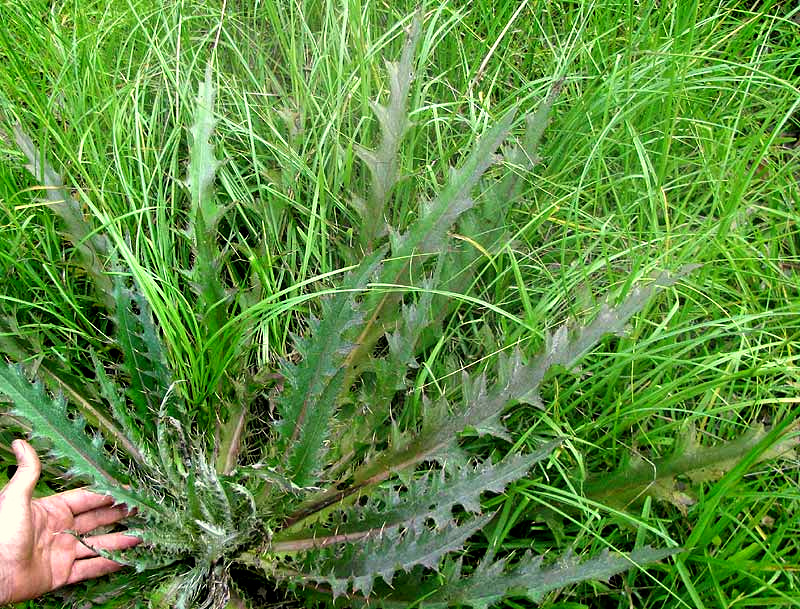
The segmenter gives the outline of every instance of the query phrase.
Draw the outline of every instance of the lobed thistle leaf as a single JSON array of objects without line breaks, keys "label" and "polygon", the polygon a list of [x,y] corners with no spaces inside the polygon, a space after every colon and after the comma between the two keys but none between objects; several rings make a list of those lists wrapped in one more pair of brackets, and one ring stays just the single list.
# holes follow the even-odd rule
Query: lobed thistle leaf
[{"label": "lobed thistle leaf", "polygon": [[622,302],[614,308],[604,304],[597,315],[589,324],[572,329],[567,325],[562,326],[553,334],[548,333],[545,338],[545,348],[529,365],[521,366],[517,357],[513,358],[511,367],[504,375],[506,379],[505,384],[498,392],[499,399],[514,399],[542,407],[538,391],[539,386],[547,371],[554,366],[572,367],[606,335],[620,335],[633,315],[640,311],[658,288],[672,285],[693,267],[687,267],[672,277],[663,273],[647,286],[635,286]]},{"label": "lobed thistle leaf", "polygon": [[[37,363],[37,373],[54,392],[63,392],[69,401],[76,407],[92,426],[96,427],[110,439],[124,449],[140,464],[145,461],[137,446],[135,439],[125,430],[120,430],[100,405],[101,396],[89,385],[69,372],[67,364],[57,359],[39,359]],[[4,353],[13,361],[21,362],[33,358],[43,350],[38,340],[22,338],[20,330],[14,317],[0,317],[0,353]]]},{"label": "lobed thistle leaf", "polygon": [[436,198],[423,206],[418,220],[412,224],[406,232],[396,237],[392,250],[393,257],[400,258],[394,265],[387,265],[384,276],[391,279],[390,283],[398,283],[397,267],[403,267],[412,256],[419,256],[438,251],[443,244],[448,230],[464,212],[472,207],[474,203],[470,195],[489,166],[498,160],[495,153],[507,136],[515,117],[516,109],[512,109],[482,135],[471,153],[460,167],[451,171],[448,182]]},{"label": "lobed thistle leaf", "polygon": [[503,179],[495,183],[497,187],[492,194],[493,198],[501,200],[513,201],[520,193],[521,176],[519,170],[531,172],[540,161],[539,149],[544,132],[548,124],[553,105],[559,94],[563,85],[563,78],[554,82],[546,98],[534,112],[525,115],[525,130],[521,146],[519,145],[513,146],[504,151],[504,159],[518,170],[509,172]]},{"label": "lobed thistle leaf", "polygon": [[200,507],[205,520],[209,523],[218,524],[221,531],[229,531],[235,528],[234,522],[235,516],[231,499],[216,472],[206,460],[202,450],[195,450],[192,462],[194,478],[196,489],[203,497]]},{"label": "lobed thistle leaf", "polygon": [[[113,395],[108,396],[113,407],[120,411],[120,423],[126,431],[142,440],[141,446],[147,446],[151,441],[146,439],[156,437],[156,428],[155,421],[171,384],[171,376],[167,366],[149,304],[139,291],[126,288],[121,277],[116,277],[114,283],[116,339],[123,354],[122,368],[131,380],[126,393],[133,405],[133,413],[127,414],[121,406],[115,402]],[[101,382],[104,375],[100,375]]]},{"label": "lobed thistle leaf", "polygon": [[377,270],[384,251],[380,250],[368,257],[350,276],[341,290],[323,303],[323,320],[312,324],[311,338],[296,340],[296,347],[303,359],[299,364],[284,364],[283,373],[286,380],[285,390],[277,400],[277,409],[283,419],[275,426],[281,438],[280,445],[285,454],[285,466],[291,480],[299,486],[309,486],[316,482],[338,399],[343,390],[344,363],[354,347],[344,334],[362,321],[362,313],[353,293],[361,290]]},{"label": "lobed thistle leaf", "polygon": [[402,306],[401,316],[394,331],[386,334],[388,350],[386,357],[381,359],[374,357],[363,363],[359,371],[361,384],[354,411],[359,414],[345,421],[336,443],[344,450],[354,450],[357,444],[370,436],[372,445],[384,441],[387,427],[385,423],[390,414],[391,403],[398,391],[407,389],[407,371],[418,367],[416,356],[420,339],[424,331],[432,325],[435,316],[432,308],[433,296],[432,287],[438,283],[441,267],[438,263],[436,269],[430,278],[424,282],[420,290],[421,295],[417,303]]},{"label": "lobed thistle leaf", "polygon": [[191,140],[189,154],[189,164],[186,184],[190,192],[191,208],[187,233],[193,241],[194,264],[189,273],[191,280],[190,285],[199,297],[201,310],[205,320],[207,337],[213,337],[226,323],[225,304],[228,298],[220,273],[220,261],[222,256],[217,245],[217,226],[225,210],[216,200],[214,185],[217,171],[222,163],[216,157],[210,140],[217,122],[214,116],[215,91],[212,79],[212,66],[209,61],[206,68],[204,81],[199,83],[194,114],[194,121],[190,130]]},{"label": "lobed thistle leaf", "polygon": [[432,310],[434,298],[434,289],[439,285],[443,266],[443,259],[440,258],[432,275],[427,279],[423,281],[420,287],[420,296],[417,303],[409,305],[403,305],[401,309],[401,317],[394,332],[387,333],[386,338],[389,351],[387,361],[391,367],[387,381],[393,382],[394,390],[400,390],[405,388],[405,376],[409,368],[417,368],[418,364],[415,358],[422,333],[434,323],[436,316]]},{"label": "lobed thistle leaf", "polygon": [[[554,103],[561,89],[562,81],[557,81],[552,86],[548,95],[535,111],[525,115],[525,129],[521,143],[502,147],[502,157],[508,169],[500,179],[485,179],[480,181],[481,205],[468,211],[460,218],[455,230],[459,240],[445,255],[445,270],[443,274],[446,280],[442,285],[447,291],[461,293],[468,289],[473,280],[473,270],[480,259],[488,254],[493,256],[510,241],[506,233],[507,217],[514,203],[522,193],[526,173],[530,173],[539,162],[538,149]],[[458,303],[440,296],[437,303],[441,318]]]},{"label": "lobed thistle leaf", "polygon": [[[129,518],[127,522],[129,527],[126,533],[138,537],[142,540],[142,544],[136,547],[114,555],[115,559],[124,564],[136,567],[140,571],[154,568],[154,564],[161,566],[180,560],[191,554],[196,542],[182,522],[182,515],[176,510],[166,519],[155,520],[146,516]],[[156,547],[158,552],[153,552]]]},{"label": "lobed thistle leaf", "polygon": [[214,230],[224,208],[218,204],[215,197],[214,184],[216,173],[222,162],[217,159],[210,141],[217,123],[214,113],[215,90],[212,78],[212,66],[210,61],[206,67],[204,80],[199,83],[197,97],[195,102],[194,121],[190,131],[191,138],[188,174],[186,180],[191,195],[192,215],[194,222],[198,218],[202,218],[206,229]]},{"label": "lobed thistle leaf", "polygon": [[34,436],[52,440],[53,446],[50,452],[55,459],[67,459],[72,465],[71,475],[91,480],[99,479],[107,483],[116,483],[123,478],[122,468],[103,452],[97,441],[99,436],[92,437],[86,433],[86,421],[79,415],[69,416],[63,396],[53,398],[47,395],[44,389],[38,382],[32,383],[27,379],[21,367],[10,365],[0,367],[0,392],[10,398],[13,404],[10,414],[21,418],[29,422]]},{"label": "lobed thistle leaf", "polygon": [[97,233],[92,225],[85,219],[80,205],[70,194],[64,185],[62,177],[55,171],[22,128],[21,124],[17,123],[13,127],[16,142],[28,161],[26,167],[34,178],[41,181],[50,209],[59,216],[64,224],[67,238],[75,248],[80,266],[92,279],[92,287],[99,302],[103,303],[108,310],[113,310],[114,303],[111,297],[112,289],[111,281],[104,268],[104,259],[109,254],[110,246],[107,237]]},{"label": "lobed thistle leaf", "polygon": [[[696,484],[718,480],[733,468],[764,439],[768,432],[761,423],[752,427],[736,439],[711,446],[700,446],[693,425],[677,438],[674,449],[670,455],[664,458],[647,460],[638,456],[632,457],[628,462],[609,474],[596,476],[585,483],[583,491],[587,498],[619,510],[629,510],[638,506],[648,497],[673,504],[684,513],[697,501],[691,490],[678,482],[679,477]],[[758,456],[756,463],[777,458],[795,458],[800,440],[796,423],[785,436]]]},{"label": "lobed thistle leaf", "polygon": [[477,517],[459,526],[451,521],[441,529],[411,528],[400,536],[390,533],[378,538],[371,538],[356,545],[348,545],[343,549],[325,548],[307,552],[303,561],[310,568],[297,577],[302,580],[330,584],[334,598],[347,594],[351,583],[353,592],[369,596],[372,590],[375,579],[379,577],[390,586],[396,572],[401,571],[407,572],[418,565],[431,569],[437,568],[442,557],[449,553],[461,550],[468,539],[487,524],[494,514]]},{"label": "lobed thistle leaf", "polygon": [[386,61],[386,67],[389,77],[390,95],[388,105],[384,106],[377,102],[371,103],[371,107],[378,121],[381,133],[381,139],[377,149],[372,150],[356,145],[355,152],[370,170],[371,186],[368,198],[356,206],[362,217],[362,221],[359,233],[359,241],[364,252],[372,251],[375,239],[385,234],[384,210],[392,190],[398,179],[399,147],[409,126],[407,105],[410,87],[414,77],[413,63],[414,55],[421,31],[422,14],[418,11],[413,20],[410,28],[406,33],[405,43],[399,63]]},{"label": "lobed thistle leaf", "polygon": [[[508,361],[502,363],[497,381],[489,388],[485,374],[472,380],[465,375],[462,385],[464,393],[463,406],[451,408],[443,398],[424,408],[423,426],[419,432],[404,435],[385,452],[362,466],[353,476],[353,491],[364,486],[375,484],[404,469],[409,469],[426,460],[435,459],[441,463],[458,462],[461,458],[457,443],[458,434],[468,428],[475,430],[480,435],[489,434],[504,438],[509,438],[501,420],[502,413],[511,401],[524,401],[538,404],[538,387],[548,369],[555,365],[572,366],[606,334],[621,332],[630,318],[645,305],[657,287],[670,285],[678,279],[662,275],[646,287],[636,287],[619,306],[612,308],[604,306],[592,322],[570,332],[566,325],[547,338],[545,349],[527,365],[523,364],[521,356],[518,352]],[[322,501],[329,501],[332,497],[324,497]]]},{"label": "lobed thistle leaf", "polygon": [[138,423],[128,407],[123,393],[112,381],[108,376],[103,366],[94,353],[92,353],[96,379],[100,393],[110,406],[114,418],[121,427],[125,439],[124,446],[129,455],[141,466],[147,468],[150,472],[154,471],[156,462],[152,453],[150,443],[142,429],[142,425]]},{"label": "lobed thistle leaf", "polygon": [[[468,606],[474,609],[486,609],[505,598],[512,596],[523,596],[537,604],[547,592],[589,580],[606,580],[631,568],[657,562],[677,553],[679,549],[654,549],[646,547],[624,554],[605,550],[598,556],[582,561],[570,556],[565,557],[548,566],[544,566],[542,557],[526,553],[517,563],[510,567],[506,558],[488,563],[484,560],[471,574],[463,574],[462,563],[460,559],[446,565],[443,569],[446,581],[443,586],[434,581],[412,587],[398,583],[384,598],[369,599],[373,606],[389,609],[399,609],[407,607],[412,603],[421,609],[445,609],[451,606]],[[414,596],[408,593],[410,589],[414,590]],[[361,602],[353,606],[365,606]]]},{"label": "lobed thistle leaf", "polygon": [[263,463],[258,463],[250,465],[237,467],[230,475],[231,479],[240,481],[255,479],[264,482],[269,489],[278,491],[281,494],[287,494],[298,495],[308,489],[296,485],[276,468]]},{"label": "lobed thistle leaf", "polygon": [[160,466],[159,473],[175,497],[187,494],[190,506],[196,489],[193,483],[195,472],[191,462],[191,448],[184,433],[183,426],[179,420],[167,414],[169,401],[172,394],[170,393],[160,404],[157,420],[156,431],[157,450]]},{"label": "lobed thistle leaf", "polygon": [[443,470],[434,470],[415,480],[410,481],[402,493],[395,489],[382,490],[371,495],[366,505],[349,507],[333,516],[332,524],[309,531],[276,534],[270,546],[270,552],[277,553],[294,552],[367,538],[395,534],[399,527],[418,528],[430,519],[439,528],[444,528],[453,518],[452,508],[459,504],[465,511],[480,515],[480,495],[486,491],[500,493],[512,482],[526,475],[533,465],[549,455],[557,443],[553,443],[529,455],[510,455],[497,464],[487,463],[456,468],[447,476]]},{"label": "lobed thistle leaf", "polygon": [[156,503],[124,487],[127,477],[123,465],[105,452],[103,437],[98,434],[91,436],[87,434],[85,420],[79,415],[70,416],[67,411],[66,402],[63,397],[50,398],[39,383],[31,383],[19,366],[0,366],[0,393],[9,397],[13,404],[11,414],[30,422],[32,436],[47,440],[51,444],[50,455],[56,459],[66,459],[70,464],[68,475],[89,481],[97,492],[110,495],[129,506],[161,513],[161,509]]},{"label": "lobed thistle leaf", "polygon": [[[496,159],[495,152],[507,136],[515,116],[515,108],[503,115],[498,123],[488,129],[479,140],[460,168],[452,171],[446,185],[434,200],[424,205],[417,220],[403,234],[391,233],[390,238],[392,257],[384,264],[378,283],[392,287],[404,284],[408,274],[414,275],[412,269],[428,256],[438,252],[444,244],[449,230],[462,214],[474,205],[470,195],[484,173]],[[377,341],[397,322],[398,308],[402,295],[395,291],[377,292],[366,297],[364,310],[372,311],[356,342],[357,346],[350,358],[351,362],[357,364],[368,359]],[[354,379],[348,377],[345,382],[348,386]]]}]

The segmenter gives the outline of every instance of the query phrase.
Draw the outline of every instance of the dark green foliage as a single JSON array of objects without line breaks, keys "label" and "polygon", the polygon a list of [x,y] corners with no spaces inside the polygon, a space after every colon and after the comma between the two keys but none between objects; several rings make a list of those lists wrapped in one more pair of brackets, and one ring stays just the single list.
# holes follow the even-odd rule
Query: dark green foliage
[{"label": "dark green foliage", "polygon": [[347,544],[343,550],[332,547],[308,551],[304,561],[307,572],[295,576],[302,581],[307,580],[329,584],[334,599],[340,595],[360,594],[370,596],[375,581],[378,577],[391,586],[395,573],[408,572],[417,564],[434,570],[445,555],[460,550],[471,536],[483,528],[491,519],[491,514],[473,519],[462,525],[450,521],[441,527],[434,529],[423,527],[410,527],[401,534],[391,533]]},{"label": "dark green foliage", "polygon": [[51,398],[37,382],[32,385],[19,366],[7,366],[0,370],[0,391],[10,398],[15,406],[11,411],[12,415],[22,416],[31,423],[34,435],[45,438],[51,438],[54,444],[52,454],[57,459],[66,459],[72,467],[69,474],[79,478],[88,479],[98,486],[113,483],[123,478],[122,468],[103,452],[103,437],[96,435],[87,440],[86,433],[86,421],[78,415],[68,417],[66,402],[63,397]]}]

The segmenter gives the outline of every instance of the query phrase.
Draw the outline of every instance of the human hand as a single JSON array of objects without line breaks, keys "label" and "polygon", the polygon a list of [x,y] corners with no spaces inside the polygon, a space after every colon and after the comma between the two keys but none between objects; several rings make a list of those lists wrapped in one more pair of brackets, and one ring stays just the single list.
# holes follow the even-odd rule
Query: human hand
[{"label": "human hand", "polygon": [[84,489],[77,489],[39,499],[31,498],[41,471],[41,464],[33,447],[25,441],[16,440],[11,444],[18,463],[17,471],[0,494],[0,605],[30,599],[60,587],[116,571],[124,566],[99,556],[92,548],[114,551],[129,548],[140,543],[138,538],[119,533],[83,537],[84,544],[73,533],[84,535],[101,526],[113,524],[128,515],[125,507],[115,505],[112,497],[97,494]]}]

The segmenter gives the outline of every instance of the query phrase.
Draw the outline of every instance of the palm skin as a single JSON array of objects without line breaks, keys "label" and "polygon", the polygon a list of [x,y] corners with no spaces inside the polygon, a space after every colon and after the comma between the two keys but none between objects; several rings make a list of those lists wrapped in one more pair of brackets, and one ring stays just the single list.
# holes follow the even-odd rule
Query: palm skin
[{"label": "palm skin", "polygon": [[36,451],[26,442],[18,440],[12,444],[18,463],[17,472],[0,494],[0,604],[27,600],[60,587],[113,572],[123,568],[120,564],[99,556],[92,548],[108,550],[122,550],[140,543],[137,538],[119,533],[82,537],[99,527],[115,523],[128,515],[124,506],[114,506],[113,498],[96,494],[84,489],[77,489],[39,499],[32,499],[33,490],[40,475],[41,467]]}]

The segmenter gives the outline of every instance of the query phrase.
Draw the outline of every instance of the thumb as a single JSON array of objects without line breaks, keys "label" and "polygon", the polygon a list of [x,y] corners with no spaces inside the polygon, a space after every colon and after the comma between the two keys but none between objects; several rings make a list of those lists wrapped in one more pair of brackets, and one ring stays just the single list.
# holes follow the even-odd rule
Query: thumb
[{"label": "thumb", "polygon": [[27,503],[31,501],[34,488],[39,478],[41,470],[41,465],[38,456],[33,448],[28,442],[19,439],[12,442],[12,448],[17,460],[17,469],[11,480],[8,483],[4,490],[6,497],[12,496]]}]

